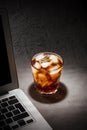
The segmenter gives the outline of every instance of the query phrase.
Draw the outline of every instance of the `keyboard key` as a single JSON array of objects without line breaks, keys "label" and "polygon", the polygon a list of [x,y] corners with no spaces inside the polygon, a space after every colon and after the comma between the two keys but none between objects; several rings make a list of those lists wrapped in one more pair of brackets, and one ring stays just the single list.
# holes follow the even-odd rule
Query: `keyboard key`
[{"label": "keyboard key", "polygon": [[5,113],[9,111],[5,108],[4,108],[0,110],[2,111],[0,112]]},{"label": "keyboard key", "polygon": [[14,115],[20,114],[20,112],[17,108],[16,110],[12,111]]},{"label": "keyboard key", "polygon": [[26,125],[26,122],[23,120],[19,120],[18,123],[21,127],[22,126]]},{"label": "keyboard key", "polygon": [[29,119],[28,121],[27,119],[27,123],[29,123],[33,122],[33,119]]},{"label": "keyboard key", "polygon": [[7,102],[11,105],[17,103],[19,101],[16,99],[14,99]]},{"label": "keyboard key", "polygon": [[7,118],[3,115],[0,115],[0,120],[3,120]]},{"label": "keyboard key", "polygon": [[22,119],[29,116],[27,112],[26,112],[24,113],[23,113],[19,115],[14,116],[13,119],[15,121]]},{"label": "keyboard key", "polygon": [[19,127],[17,124],[11,127],[13,128],[14,129],[15,129]]},{"label": "keyboard key", "polygon": [[8,112],[7,114],[6,112],[6,117],[12,117],[13,116],[12,112]]},{"label": "keyboard key", "polygon": [[5,103],[1,103],[2,108],[3,107],[7,107],[8,106],[7,102],[3,102]]},{"label": "keyboard key", "polygon": [[2,102],[4,102],[8,101],[8,98],[4,98],[3,100],[2,98]]},{"label": "keyboard key", "polygon": [[9,118],[5,120],[7,124],[12,123],[14,121],[10,118]]},{"label": "keyboard key", "polygon": [[20,103],[16,103],[18,104],[15,104],[15,107],[20,109],[21,112],[24,112],[25,110],[21,104]]},{"label": "keyboard key", "polygon": [[8,106],[8,110],[11,111],[15,109],[16,108],[12,105],[10,106]]},{"label": "keyboard key", "polygon": [[9,99],[13,99],[17,97],[14,96],[10,96]]}]

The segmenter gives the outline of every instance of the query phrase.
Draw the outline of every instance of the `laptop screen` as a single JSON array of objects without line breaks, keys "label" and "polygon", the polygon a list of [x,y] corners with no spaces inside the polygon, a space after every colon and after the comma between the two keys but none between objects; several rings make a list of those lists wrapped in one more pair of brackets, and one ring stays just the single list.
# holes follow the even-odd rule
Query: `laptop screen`
[{"label": "laptop screen", "polygon": [[18,79],[17,74],[15,62],[13,50],[12,41],[10,30],[10,26],[9,21],[8,13],[7,9],[2,9],[4,8],[0,9],[0,95],[3,95],[1,94],[6,93],[10,91],[11,90],[15,89],[19,87],[18,83]]},{"label": "laptop screen", "polygon": [[7,84],[11,82],[11,78],[9,66],[7,52],[6,48],[5,39],[4,35],[2,22],[1,15],[0,16],[0,86]]}]

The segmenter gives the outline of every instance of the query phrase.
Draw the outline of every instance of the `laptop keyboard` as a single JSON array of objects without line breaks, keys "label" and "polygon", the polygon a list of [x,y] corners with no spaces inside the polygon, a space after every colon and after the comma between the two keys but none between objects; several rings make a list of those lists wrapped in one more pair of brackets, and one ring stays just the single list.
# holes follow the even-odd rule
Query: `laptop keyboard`
[{"label": "laptop keyboard", "polygon": [[10,97],[2,99],[1,101],[0,99],[0,130],[13,130],[18,128],[21,127],[25,126],[26,124],[30,124],[34,122],[34,120],[32,116],[27,112],[23,106],[16,97],[17,96],[10,96]]}]

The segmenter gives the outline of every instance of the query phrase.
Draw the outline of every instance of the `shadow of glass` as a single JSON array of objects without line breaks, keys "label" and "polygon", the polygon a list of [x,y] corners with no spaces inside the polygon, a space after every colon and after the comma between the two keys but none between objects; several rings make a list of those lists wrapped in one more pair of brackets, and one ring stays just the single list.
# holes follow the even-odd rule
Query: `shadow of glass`
[{"label": "shadow of glass", "polygon": [[39,102],[46,103],[54,103],[59,102],[65,99],[67,95],[68,91],[67,92],[67,87],[65,85],[65,83],[64,85],[61,81],[60,83],[59,87],[60,86],[58,90],[55,94],[49,94],[45,95],[47,94],[42,94],[38,93],[34,86],[34,83],[32,83],[29,87],[28,91],[30,96],[35,100]]}]

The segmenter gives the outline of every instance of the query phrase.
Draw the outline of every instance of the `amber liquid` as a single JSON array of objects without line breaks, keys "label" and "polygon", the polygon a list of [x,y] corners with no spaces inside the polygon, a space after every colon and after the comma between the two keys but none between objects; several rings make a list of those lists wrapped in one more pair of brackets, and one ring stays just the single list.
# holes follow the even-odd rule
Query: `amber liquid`
[{"label": "amber liquid", "polygon": [[48,94],[55,93],[58,89],[58,85],[59,87],[58,82],[53,82],[53,84],[46,86],[45,85],[43,89],[42,86],[35,81],[34,80],[35,86],[37,90],[38,91],[42,94]]},{"label": "amber liquid", "polygon": [[[59,62],[55,63],[51,60],[48,60],[50,62],[49,66],[45,67],[45,68],[42,66],[40,66],[37,70],[33,65],[37,62],[34,58],[32,61],[32,71],[34,79],[35,86],[37,90],[38,91],[42,94],[50,94],[54,93],[58,90],[60,78],[62,69],[62,64],[61,60],[58,59],[58,61]],[[46,58],[44,62],[46,63],[46,61],[47,59]]]}]

